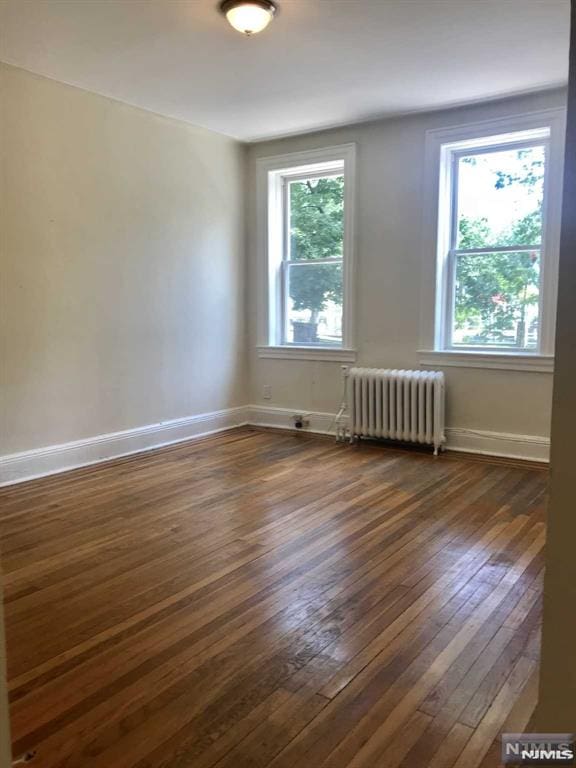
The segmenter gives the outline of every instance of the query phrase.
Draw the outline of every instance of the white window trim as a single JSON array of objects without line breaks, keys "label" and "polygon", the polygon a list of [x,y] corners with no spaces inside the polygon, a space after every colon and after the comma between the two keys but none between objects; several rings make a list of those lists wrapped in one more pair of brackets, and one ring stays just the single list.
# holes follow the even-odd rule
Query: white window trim
[{"label": "white window trim", "polygon": [[[258,288],[257,320],[258,324],[257,347],[259,357],[291,359],[350,361],[355,360],[354,339],[354,292],[356,181],[356,144],[348,144],[257,159],[256,167],[256,205]],[[281,337],[278,324],[281,300],[278,277],[278,265],[281,258],[278,238],[272,238],[272,231],[280,227],[281,205],[279,179],[290,172],[304,167],[313,172],[315,164],[322,173],[329,163],[343,162],[345,179],[344,194],[343,292],[343,335],[341,347],[311,345],[307,346],[284,345],[280,343]]]},{"label": "white window trim", "polygon": [[284,359],[315,360],[339,362],[354,362],[356,359],[356,351],[352,349],[348,349],[339,347],[318,347],[290,345],[285,345],[275,346],[268,345],[257,347],[258,357],[266,359]]},{"label": "white window trim", "polygon": [[[426,135],[423,226],[420,351],[419,358],[422,365],[448,365],[462,367],[478,367],[545,372],[553,372],[558,263],[561,212],[564,144],[566,109],[551,109],[532,113],[429,131]],[[440,203],[449,197],[446,187],[449,182],[442,160],[442,147],[478,140],[480,146],[486,138],[534,130],[549,128],[549,148],[545,195],[545,230],[542,237],[540,342],[539,349],[532,352],[526,350],[466,349],[445,349],[445,296],[446,276],[441,267],[445,263],[446,235],[442,224],[448,221],[448,216],[440,217]]]},{"label": "white window trim", "polygon": [[547,373],[552,373],[554,369],[554,356],[525,353],[513,353],[485,352],[469,350],[461,351],[434,351],[419,350],[419,361],[421,365],[428,366],[476,368],[489,369],[499,369]]}]

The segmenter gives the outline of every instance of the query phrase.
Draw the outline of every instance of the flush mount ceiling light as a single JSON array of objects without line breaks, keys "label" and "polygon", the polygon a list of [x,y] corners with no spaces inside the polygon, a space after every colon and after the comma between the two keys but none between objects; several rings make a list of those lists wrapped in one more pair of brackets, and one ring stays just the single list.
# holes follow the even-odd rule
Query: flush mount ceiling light
[{"label": "flush mount ceiling light", "polygon": [[277,7],[275,3],[270,0],[223,0],[220,5],[220,10],[226,17],[232,27],[248,36],[260,32],[266,28],[276,13]]}]

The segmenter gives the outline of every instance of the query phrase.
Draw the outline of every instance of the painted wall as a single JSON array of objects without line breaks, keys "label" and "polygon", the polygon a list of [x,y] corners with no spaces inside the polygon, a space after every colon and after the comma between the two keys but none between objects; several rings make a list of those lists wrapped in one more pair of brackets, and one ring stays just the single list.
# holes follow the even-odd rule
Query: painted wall
[{"label": "painted wall", "polygon": [[[255,167],[257,158],[351,142],[357,142],[357,281],[356,326],[358,362],[369,366],[418,368],[422,249],[421,234],[425,130],[565,105],[565,91],[555,91],[511,100],[433,113],[419,114],[252,145],[249,149],[249,248],[250,270],[251,395],[253,403],[299,410],[334,413],[338,407],[342,391],[340,363],[259,359],[256,352],[257,326],[257,268],[255,234]],[[552,374],[458,368],[445,368],[449,390],[447,423],[454,428],[547,437],[549,433],[552,385]],[[272,386],[272,400],[263,399],[263,385]]]},{"label": "painted wall", "polygon": [[576,590],[576,558],[574,554],[576,527],[574,480],[574,436],[576,428],[576,318],[574,297],[576,293],[576,2],[573,1],[570,69],[569,106],[568,110],[562,234],[560,258],[555,380],[553,402],[551,471],[551,495],[548,512],[548,528],[546,552],[546,572],[544,586],[544,611],[539,703],[532,727],[537,732],[576,733]]},{"label": "painted wall", "polygon": [[244,257],[244,147],[231,139],[2,65],[1,207],[2,311],[0,453],[10,453],[245,404]]}]

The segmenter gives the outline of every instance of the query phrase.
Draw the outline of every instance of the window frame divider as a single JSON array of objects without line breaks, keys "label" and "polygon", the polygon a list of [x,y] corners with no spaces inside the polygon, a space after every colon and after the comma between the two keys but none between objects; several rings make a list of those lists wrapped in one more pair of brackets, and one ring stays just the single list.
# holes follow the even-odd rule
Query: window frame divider
[{"label": "window frame divider", "polygon": [[455,256],[466,255],[478,255],[496,253],[512,253],[532,251],[536,250],[541,251],[542,249],[542,244],[532,244],[530,245],[500,246],[496,246],[484,248],[462,249],[453,249],[452,252]]}]

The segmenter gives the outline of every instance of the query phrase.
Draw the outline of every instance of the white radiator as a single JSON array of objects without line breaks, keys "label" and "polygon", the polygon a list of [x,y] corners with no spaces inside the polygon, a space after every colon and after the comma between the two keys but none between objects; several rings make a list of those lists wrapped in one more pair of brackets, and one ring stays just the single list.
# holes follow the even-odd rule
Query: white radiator
[{"label": "white radiator", "polygon": [[351,442],[359,437],[378,438],[433,445],[435,456],[445,441],[444,411],[445,391],[444,373],[439,372],[363,368],[343,368],[346,379],[346,392],[347,432]]}]

